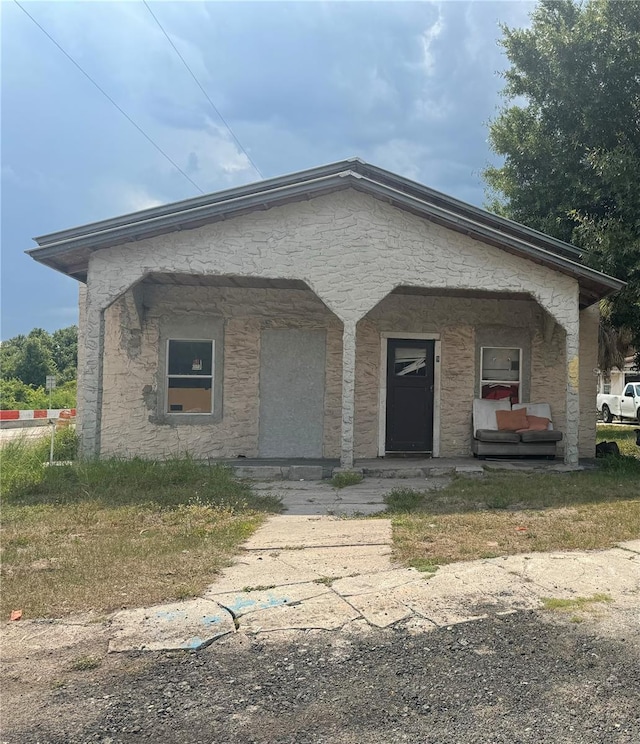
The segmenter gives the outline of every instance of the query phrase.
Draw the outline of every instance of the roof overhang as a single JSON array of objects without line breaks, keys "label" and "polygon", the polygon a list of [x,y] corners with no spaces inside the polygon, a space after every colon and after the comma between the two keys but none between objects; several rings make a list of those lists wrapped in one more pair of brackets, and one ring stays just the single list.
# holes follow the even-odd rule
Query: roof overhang
[{"label": "roof overhang", "polygon": [[35,260],[76,279],[85,282],[91,252],[175,231],[189,229],[252,212],[271,208],[350,188],[364,192],[399,208],[488,244],[496,246],[511,253],[557,270],[578,280],[580,288],[580,305],[585,307],[621,289],[624,282],[589,268],[580,263],[580,252],[576,247],[519,224],[460,201],[429,188],[357,159],[350,159],[328,165],[138,212],[34,238],[39,246],[27,251]]}]

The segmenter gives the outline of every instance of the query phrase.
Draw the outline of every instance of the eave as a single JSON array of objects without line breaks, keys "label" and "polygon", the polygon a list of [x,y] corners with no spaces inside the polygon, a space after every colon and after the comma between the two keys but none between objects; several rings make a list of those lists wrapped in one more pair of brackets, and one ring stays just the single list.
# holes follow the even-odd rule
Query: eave
[{"label": "eave", "polygon": [[34,238],[39,246],[27,251],[35,260],[80,281],[85,281],[91,252],[176,231],[190,229],[255,211],[264,210],[350,188],[363,192],[392,205],[487,244],[496,246],[513,254],[552,268],[577,279],[580,287],[580,306],[585,307],[625,287],[624,282],[584,266],[579,262],[580,252],[576,247],[463,202],[355,158],[332,164],[142,211]]}]

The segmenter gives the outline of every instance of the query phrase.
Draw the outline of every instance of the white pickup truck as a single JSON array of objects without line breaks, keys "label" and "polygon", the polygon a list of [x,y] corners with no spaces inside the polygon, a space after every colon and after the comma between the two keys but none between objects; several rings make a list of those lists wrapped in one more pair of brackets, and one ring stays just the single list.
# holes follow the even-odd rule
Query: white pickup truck
[{"label": "white pickup truck", "polygon": [[597,395],[597,410],[602,414],[602,418],[605,423],[609,423],[613,421],[614,417],[618,417],[621,421],[625,419],[634,419],[640,421],[640,383],[627,383],[624,388],[622,395],[600,394]]}]

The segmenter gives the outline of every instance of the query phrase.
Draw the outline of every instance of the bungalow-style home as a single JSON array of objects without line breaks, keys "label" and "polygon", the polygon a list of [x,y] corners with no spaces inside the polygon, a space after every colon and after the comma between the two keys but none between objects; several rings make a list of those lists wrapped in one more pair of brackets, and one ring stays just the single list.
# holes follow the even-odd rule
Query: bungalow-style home
[{"label": "bungalow-style home", "polygon": [[513,401],[549,403],[555,428],[564,432],[561,448],[566,464],[594,454],[598,300],[622,288],[623,282],[581,265],[577,248],[354,158],[344,161],[43,236],[29,253],[37,260],[78,280],[80,289],[79,430],[83,455],[163,457],[186,453],[205,458],[340,458],[343,467],[353,467],[354,458],[379,458],[392,453],[419,453],[436,457],[470,456],[473,399],[509,396]]},{"label": "bungalow-style home", "polygon": [[640,382],[640,372],[635,367],[635,351],[625,358],[625,362],[622,368],[614,367],[606,374],[600,371],[598,376],[597,393],[605,394],[622,395],[625,386],[629,383],[633,383]]}]

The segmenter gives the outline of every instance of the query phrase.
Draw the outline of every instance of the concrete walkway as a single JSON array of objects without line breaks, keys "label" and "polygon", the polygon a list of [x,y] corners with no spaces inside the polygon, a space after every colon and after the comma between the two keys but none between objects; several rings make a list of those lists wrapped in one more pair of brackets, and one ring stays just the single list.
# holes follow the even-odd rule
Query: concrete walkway
[{"label": "concrete walkway", "polygon": [[433,491],[444,488],[451,482],[452,477],[407,478],[399,479],[373,478],[368,477],[360,483],[341,489],[334,488],[329,480],[319,481],[268,481],[251,483],[253,490],[260,495],[269,494],[280,497],[286,514],[290,515],[367,516],[385,511],[384,497],[392,490],[396,488]]},{"label": "concrete walkway", "polygon": [[496,614],[541,607],[541,597],[574,598],[607,593],[620,608],[637,608],[640,596],[640,540],[630,541],[610,550],[546,554],[538,553],[453,564],[442,567],[434,574],[426,574],[391,563],[391,520],[342,520],[334,517],[294,515],[273,517],[245,544],[243,553],[199,599],[167,605],[122,611],[112,617],[109,651],[194,649],[202,647],[229,633],[240,632],[256,634],[292,629],[386,628],[397,623],[416,633]]}]

